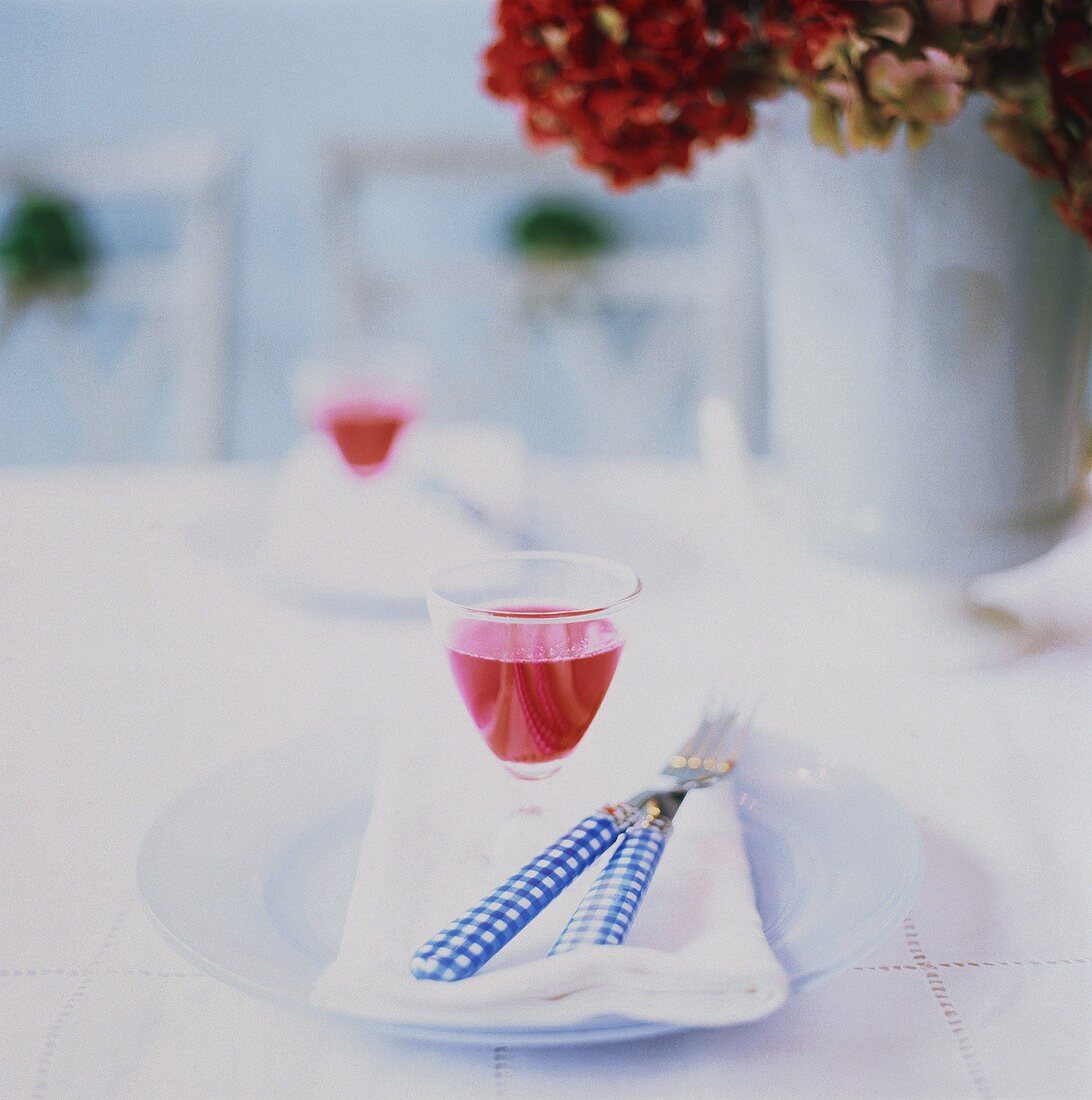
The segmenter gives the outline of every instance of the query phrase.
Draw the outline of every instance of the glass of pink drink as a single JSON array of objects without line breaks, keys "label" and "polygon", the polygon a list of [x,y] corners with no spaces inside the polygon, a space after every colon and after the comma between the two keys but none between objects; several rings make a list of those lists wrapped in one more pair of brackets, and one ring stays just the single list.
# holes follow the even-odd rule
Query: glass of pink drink
[{"label": "glass of pink drink", "polygon": [[540,779],[555,773],[584,737],[608,690],[626,640],[633,607],[641,592],[640,580],[630,568],[599,558],[567,553],[522,552],[448,569],[432,579],[429,603],[430,616],[448,658],[459,691],[474,722],[491,752],[512,774],[522,779]]},{"label": "glass of pink drink", "polygon": [[388,470],[412,424],[422,416],[427,378],[427,365],[420,351],[412,346],[371,341],[339,357],[306,360],[297,368],[294,380],[294,395],[299,415],[305,426],[321,431],[352,473],[367,479]]},{"label": "glass of pink drink", "polygon": [[377,391],[371,394],[365,389],[356,393],[333,398],[321,410],[316,417],[317,425],[333,442],[348,467],[359,476],[371,476],[384,470],[391,460],[397,441],[404,431],[418,416],[417,402],[411,397]]}]

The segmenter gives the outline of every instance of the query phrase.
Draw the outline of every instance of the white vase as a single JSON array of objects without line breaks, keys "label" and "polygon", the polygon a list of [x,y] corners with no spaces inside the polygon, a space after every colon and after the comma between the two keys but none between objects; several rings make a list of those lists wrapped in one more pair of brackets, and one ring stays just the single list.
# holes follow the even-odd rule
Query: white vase
[{"label": "white vase", "polygon": [[907,151],[900,137],[888,152],[852,153],[844,158],[811,143],[800,96],[775,103],[759,127],[754,153],[763,240],[771,446],[800,490],[809,525],[821,544],[854,562],[910,573],[966,578],[1018,564],[1044,552],[1061,537],[1078,501],[1084,428],[1084,392],[1092,329],[1089,253],[1083,241],[1062,227],[1049,205],[1050,189],[997,149],[981,126],[985,104],[974,101],[921,152]]}]

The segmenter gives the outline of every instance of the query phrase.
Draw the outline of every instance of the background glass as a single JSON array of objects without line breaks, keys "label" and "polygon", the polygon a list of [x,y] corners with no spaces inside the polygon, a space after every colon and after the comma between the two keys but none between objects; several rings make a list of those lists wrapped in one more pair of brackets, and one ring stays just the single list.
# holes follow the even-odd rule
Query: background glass
[{"label": "background glass", "polygon": [[367,477],[384,470],[395,455],[405,431],[423,414],[427,385],[426,359],[421,349],[408,344],[378,343],[357,350],[354,354],[306,361],[296,372],[295,397],[299,417],[305,426],[324,432],[352,472]]}]

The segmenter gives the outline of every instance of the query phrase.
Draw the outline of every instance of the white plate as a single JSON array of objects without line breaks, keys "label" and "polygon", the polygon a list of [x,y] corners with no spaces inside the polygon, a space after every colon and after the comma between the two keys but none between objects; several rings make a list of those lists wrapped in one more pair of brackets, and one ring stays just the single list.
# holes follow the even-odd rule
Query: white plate
[{"label": "white plate", "polygon": [[[309,1010],[308,993],[317,975],[335,957],[356,868],[359,842],[368,814],[367,791],[374,765],[374,748],[360,737],[332,736],[291,743],[236,763],[190,790],[166,810],[145,839],[137,873],[150,917],[178,951],[214,976],[248,991]],[[888,793],[853,769],[825,763],[808,750],[770,735],[752,735],[737,781],[741,819],[766,935],[796,990],[844,969],[877,947],[898,925],[916,896],[921,871],[921,845],[916,829]],[[579,1029],[481,1031],[401,1024],[379,1025],[379,1030],[402,1037],[477,1044],[557,1045],[634,1039],[677,1029],[663,1025],[607,1020]]]}]

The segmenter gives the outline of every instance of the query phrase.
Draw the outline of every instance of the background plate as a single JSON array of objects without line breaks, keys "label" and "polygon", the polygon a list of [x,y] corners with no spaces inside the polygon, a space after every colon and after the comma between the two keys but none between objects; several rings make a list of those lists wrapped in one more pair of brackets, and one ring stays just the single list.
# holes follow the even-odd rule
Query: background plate
[{"label": "background plate", "polygon": [[[357,733],[289,743],[233,764],[188,791],[166,810],[145,839],[138,867],[139,888],[154,922],[181,954],[223,981],[307,1010],[310,985],[336,954],[356,869],[359,842],[370,810],[366,796],[375,764],[374,743]],[[742,823],[765,932],[796,990],[850,966],[880,944],[898,926],[916,895],[921,873],[921,845],[915,827],[887,792],[854,769],[824,762],[812,751],[768,734],[754,734],[736,779]],[[633,1039],[678,1029],[663,1025],[604,1020],[580,1029],[482,1031],[395,1024],[368,1026],[399,1037],[479,1044],[557,1045]]]}]

